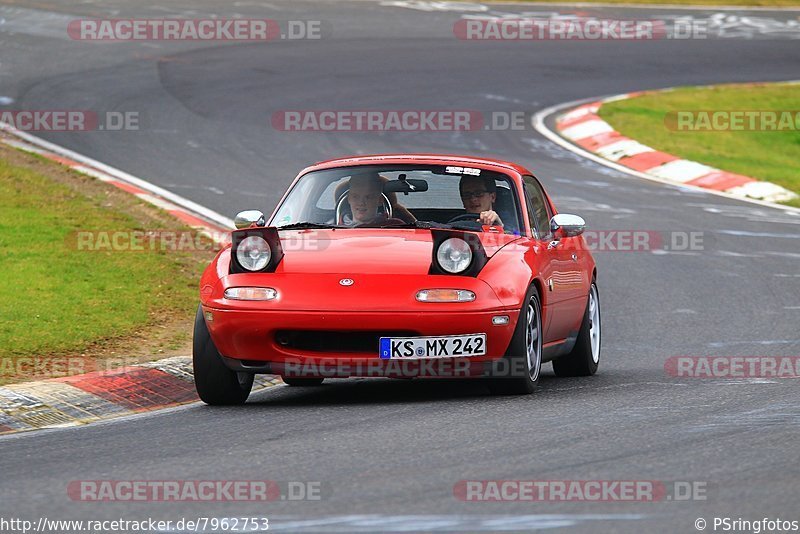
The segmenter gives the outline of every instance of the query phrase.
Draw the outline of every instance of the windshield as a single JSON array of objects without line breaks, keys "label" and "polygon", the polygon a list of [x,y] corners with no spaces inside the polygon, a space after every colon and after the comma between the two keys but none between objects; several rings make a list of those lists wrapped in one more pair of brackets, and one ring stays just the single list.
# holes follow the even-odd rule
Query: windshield
[{"label": "windshield", "polygon": [[501,173],[457,166],[405,165],[363,165],[311,172],[301,177],[274,215],[271,224],[278,227],[297,226],[312,226],[341,228],[364,227],[386,228],[402,226],[432,227],[451,227],[479,231],[488,219],[508,233],[520,234],[520,211],[516,191],[509,177]]}]

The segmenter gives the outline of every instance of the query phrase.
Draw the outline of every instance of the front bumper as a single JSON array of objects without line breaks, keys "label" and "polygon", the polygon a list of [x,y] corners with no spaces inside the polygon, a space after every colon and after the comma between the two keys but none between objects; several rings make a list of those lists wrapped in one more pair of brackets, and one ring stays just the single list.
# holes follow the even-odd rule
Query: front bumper
[{"label": "front bumper", "polygon": [[[487,335],[487,355],[468,358],[471,363],[485,362],[500,358],[505,354],[511,340],[519,314],[518,310],[464,311],[389,312],[319,311],[240,310],[224,309],[202,306],[212,340],[229,367],[239,370],[295,375],[362,376],[380,372],[380,368],[397,367],[401,361],[404,368],[412,369],[416,366],[430,366],[431,360],[380,360],[377,341],[373,350],[346,351],[316,347],[312,349],[287,346],[282,333],[288,331],[303,332],[312,338],[316,333],[335,336],[339,332],[344,336],[362,333],[371,333],[377,336],[400,332],[415,336],[438,336],[483,333]],[[494,325],[491,318],[500,315],[509,316],[508,325]],[[459,365],[459,361],[464,359],[447,358],[447,365]]]}]

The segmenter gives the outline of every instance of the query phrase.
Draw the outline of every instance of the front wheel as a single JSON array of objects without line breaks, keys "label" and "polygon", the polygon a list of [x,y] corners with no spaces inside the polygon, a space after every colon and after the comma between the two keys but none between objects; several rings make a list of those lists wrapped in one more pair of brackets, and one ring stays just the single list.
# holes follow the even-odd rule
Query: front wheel
[{"label": "front wheel", "polygon": [[595,374],[599,366],[601,345],[601,321],[598,290],[595,280],[591,285],[586,309],[576,343],[573,349],[570,353],[553,360],[553,368],[556,376],[563,377],[590,376]]},{"label": "front wheel", "polygon": [[528,291],[510,344],[505,356],[497,362],[492,372],[494,376],[488,385],[493,393],[499,395],[519,395],[532,393],[538,385],[542,359],[542,326],[541,303],[537,287],[532,284]]},{"label": "front wheel", "polygon": [[195,386],[200,399],[208,405],[234,405],[243,404],[248,397],[253,385],[254,377],[253,373],[236,372],[229,369],[224,365],[222,358],[210,337],[204,317],[202,307],[198,307],[194,328],[193,349],[193,365]]}]

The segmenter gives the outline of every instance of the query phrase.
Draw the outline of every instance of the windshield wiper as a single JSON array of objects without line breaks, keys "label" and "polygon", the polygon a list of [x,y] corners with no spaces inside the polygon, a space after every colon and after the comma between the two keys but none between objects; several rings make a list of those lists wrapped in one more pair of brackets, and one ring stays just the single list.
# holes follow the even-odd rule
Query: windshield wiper
[{"label": "windshield wiper", "polygon": [[439,223],[428,221],[416,221],[412,223],[394,224],[377,224],[369,227],[382,228],[400,228],[398,229],[407,228],[436,228],[444,226]]},{"label": "windshield wiper", "polygon": [[340,226],[322,223],[317,223],[306,221],[278,227],[278,230],[319,229],[373,228],[396,228],[400,229],[407,228],[420,228],[424,229],[437,228],[450,228],[477,232],[481,231],[481,224],[477,222],[460,221],[453,224],[430,221],[416,221],[412,223],[394,224],[381,224],[379,223],[358,225],[354,227]]},{"label": "windshield wiper", "polygon": [[466,221],[459,221],[445,226],[454,229],[475,232],[482,232],[482,223],[478,222]]},{"label": "windshield wiper", "polygon": [[305,221],[306,222],[300,222],[278,227],[278,230],[308,229],[333,229],[342,228],[339,226],[321,223],[317,223]]},{"label": "windshield wiper", "polygon": [[360,228],[386,228],[391,229],[395,228],[399,229],[408,228],[414,228],[429,229],[433,228],[444,229],[455,229],[476,232],[482,232],[482,226],[479,222],[463,221],[457,222],[453,224],[447,223],[442,223],[431,221],[417,221],[413,223],[395,224],[381,224],[377,223],[373,225],[361,225]]}]

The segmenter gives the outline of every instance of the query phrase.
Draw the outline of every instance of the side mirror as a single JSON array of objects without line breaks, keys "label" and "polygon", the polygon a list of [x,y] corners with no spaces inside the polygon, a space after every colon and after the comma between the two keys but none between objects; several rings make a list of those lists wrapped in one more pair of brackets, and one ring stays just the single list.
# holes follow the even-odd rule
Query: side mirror
[{"label": "side mirror", "polygon": [[248,228],[254,225],[258,227],[263,227],[267,224],[263,212],[256,210],[246,210],[237,214],[234,220],[234,223],[237,229],[241,229]]},{"label": "side mirror", "polygon": [[584,219],[579,216],[571,214],[557,214],[550,219],[551,230],[556,239],[560,239],[566,237],[573,237],[581,235],[584,232],[586,224]]}]

